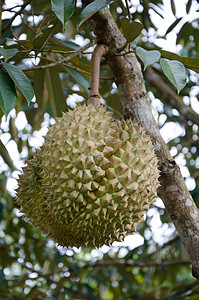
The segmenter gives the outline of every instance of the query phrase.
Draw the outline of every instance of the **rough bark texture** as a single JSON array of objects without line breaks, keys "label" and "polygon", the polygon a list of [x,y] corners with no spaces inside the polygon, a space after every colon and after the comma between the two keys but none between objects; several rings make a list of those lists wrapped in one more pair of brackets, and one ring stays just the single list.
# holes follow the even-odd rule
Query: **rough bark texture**
[{"label": "rough bark texture", "polygon": [[[125,114],[125,118],[131,118],[133,122],[137,122],[141,124],[151,136],[158,157],[161,174],[160,180],[161,186],[158,190],[158,195],[163,201],[172,221],[176,228],[184,245],[188,252],[192,262],[192,269],[193,275],[199,280],[199,212],[185,184],[179,168],[171,156],[168,148],[161,136],[157,125],[153,117],[142,74],[139,62],[134,53],[126,54],[121,51],[126,41],[114,21],[107,7],[92,17],[92,25],[97,38],[111,49],[106,56],[107,62],[112,70],[124,110]],[[88,1],[83,0],[83,4],[88,4]]]}]

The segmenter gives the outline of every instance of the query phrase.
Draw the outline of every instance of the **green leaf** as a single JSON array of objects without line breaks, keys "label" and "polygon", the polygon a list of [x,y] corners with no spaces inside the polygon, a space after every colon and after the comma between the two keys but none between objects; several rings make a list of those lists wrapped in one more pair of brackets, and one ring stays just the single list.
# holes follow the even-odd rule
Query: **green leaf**
[{"label": "green leaf", "polygon": [[192,0],[189,0],[186,5],[186,13],[188,14],[192,5]]},{"label": "green leaf", "polygon": [[174,16],[176,15],[176,9],[174,0],[170,0],[171,6],[172,11]]},{"label": "green leaf", "polygon": [[158,61],[159,60],[161,55],[159,51],[156,50],[148,51],[140,47],[137,47],[136,49],[136,53],[141,60],[143,61],[144,65],[144,70],[145,70],[147,66],[152,64]]},{"label": "green leaf", "polygon": [[29,104],[30,102],[34,96],[34,92],[30,81],[28,77],[17,67],[13,65],[6,63],[2,62],[2,64],[7,71],[9,75],[12,79],[19,90],[23,95],[26,99]]},{"label": "green leaf", "polygon": [[0,106],[2,109],[6,117],[7,117],[9,113],[15,106],[17,102],[17,96],[14,84],[12,80],[9,75],[5,72],[1,70],[0,71]]},{"label": "green leaf", "polygon": [[176,27],[178,23],[182,20],[182,16],[181,18],[176,19],[169,27],[166,32],[165,35],[166,35],[174,29],[174,27]]},{"label": "green leaf", "polygon": [[139,22],[132,21],[126,18],[124,18],[121,20],[121,24],[123,31],[124,35],[128,42],[131,42],[137,38],[140,34],[143,28],[143,25]]},{"label": "green leaf", "polygon": [[[189,36],[191,35],[190,30],[190,24],[191,23],[187,22],[185,23],[184,23],[177,35],[176,44],[176,45],[180,43],[182,41],[186,44],[185,40],[187,40],[188,39],[189,41]],[[187,35],[188,33],[188,37]]]},{"label": "green leaf", "polygon": [[[34,88],[36,99],[36,101],[40,110],[43,111],[44,111],[44,106],[45,108],[46,102],[47,94],[44,82],[45,82],[45,71],[43,68],[42,70],[38,70],[34,71]],[[47,62],[43,60],[45,59],[41,59],[39,65],[45,64]]]},{"label": "green leaf", "polygon": [[2,286],[6,286],[6,280],[5,276],[2,269],[1,271],[0,269],[0,285]]},{"label": "green leaf", "polygon": [[[55,50],[64,51],[75,50],[75,51],[80,49],[81,47],[81,46],[71,41],[62,41],[57,39],[53,37],[49,39],[50,45],[51,43],[50,49]],[[69,52],[68,55],[70,54]]]},{"label": "green leaf", "polygon": [[169,296],[168,299],[169,300],[185,300],[185,298],[177,295],[171,295],[173,296]]},{"label": "green leaf", "polygon": [[104,8],[108,5],[114,2],[115,1],[101,0],[95,0],[84,8],[81,13],[78,17],[77,22],[77,29],[88,19],[94,14],[98,11]]},{"label": "green leaf", "polygon": [[67,110],[66,97],[63,92],[63,88],[61,82],[61,80],[59,76],[59,67],[53,67],[55,68],[50,68],[45,70],[45,75],[46,85],[48,93],[48,101],[50,105],[53,115],[56,116],[61,117],[63,112]]},{"label": "green leaf", "polygon": [[62,23],[55,18],[56,20],[56,24],[53,20],[53,22],[51,22],[52,27],[46,28],[44,28],[41,32],[41,34],[37,36],[34,40],[33,44],[33,48],[38,49],[39,49],[36,53],[41,50],[46,46],[47,42],[50,38],[50,37],[54,35],[62,30]]},{"label": "green leaf", "polygon": [[75,81],[83,87],[86,91],[88,94],[89,84],[89,80],[85,77],[82,75],[77,71],[69,67],[65,67],[68,73],[73,77]]},{"label": "green leaf", "polygon": [[33,44],[32,41],[28,40],[15,40],[13,41],[20,45],[24,46],[25,48],[32,49],[33,48]]},{"label": "green leaf", "polygon": [[162,57],[165,58],[172,60],[176,60],[184,64],[184,66],[190,69],[194,70],[194,71],[199,73],[199,58],[184,57],[180,57],[180,56],[174,53],[167,51],[163,50],[159,50],[161,54]]},{"label": "green leaf", "polygon": [[10,156],[8,151],[5,146],[0,139],[0,154],[4,161],[10,168],[12,170],[16,169],[15,168],[13,164],[13,162]]},{"label": "green leaf", "polygon": [[74,10],[75,0],[51,0],[51,8],[52,10],[63,25],[64,26],[67,21],[72,15]]},{"label": "green leaf", "polygon": [[184,66],[181,62],[177,61],[173,61],[166,59],[161,59],[160,62],[162,69],[164,73],[170,81],[176,88],[178,92],[179,93],[185,86],[187,82],[187,77],[186,70]]},{"label": "green leaf", "polygon": [[14,56],[18,51],[19,50],[15,48],[11,49],[6,49],[2,47],[0,47],[0,56],[1,54],[4,58],[5,62],[10,58]]}]

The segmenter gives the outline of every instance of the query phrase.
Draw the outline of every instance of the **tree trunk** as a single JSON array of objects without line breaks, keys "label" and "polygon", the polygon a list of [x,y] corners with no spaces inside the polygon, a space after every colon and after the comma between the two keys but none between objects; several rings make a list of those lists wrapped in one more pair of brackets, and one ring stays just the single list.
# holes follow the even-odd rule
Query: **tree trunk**
[{"label": "tree trunk", "polygon": [[[172,221],[175,226],[184,245],[187,250],[192,262],[192,272],[193,276],[199,279],[199,212],[186,186],[179,168],[172,157],[167,146],[161,136],[157,125],[153,117],[140,65],[134,53],[125,53],[124,45],[126,41],[113,19],[107,7],[97,13],[92,17],[91,22],[94,32],[99,40],[101,42],[108,46],[109,50],[106,56],[107,62],[113,72],[115,81],[118,87],[118,91],[125,114],[125,118],[131,118],[133,122],[137,122],[143,126],[151,137],[159,160],[159,167],[161,172],[160,181],[161,185],[158,190],[158,195],[163,201]],[[86,5],[90,1],[83,0],[82,2]]]}]

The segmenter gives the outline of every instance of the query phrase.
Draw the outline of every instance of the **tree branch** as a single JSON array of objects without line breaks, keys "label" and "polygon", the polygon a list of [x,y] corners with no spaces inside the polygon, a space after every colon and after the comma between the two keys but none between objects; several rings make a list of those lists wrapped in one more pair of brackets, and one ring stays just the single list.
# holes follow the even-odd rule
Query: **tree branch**
[{"label": "tree branch", "polygon": [[[174,294],[173,294],[168,297],[168,296],[163,298],[159,298],[156,300],[168,300],[169,297],[170,299],[170,297],[174,299],[177,297],[175,296],[179,296],[187,292],[188,291],[192,290],[193,288],[194,287],[198,285],[199,285],[199,281],[197,280],[190,284],[188,284],[184,287],[179,290]],[[191,296],[189,293],[189,297]]]},{"label": "tree branch", "polygon": [[44,65],[27,68],[22,68],[22,71],[26,72],[27,71],[43,70],[44,69],[50,68],[64,64],[64,63],[69,61],[75,57],[79,55],[86,50],[97,43],[97,41],[96,39],[92,41],[91,42],[75,52],[69,56],[65,58],[58,61],[54,62],[53,63]]},{"label": "tree branch", "polygon": [[32,0],[27,0],[27,1],[22,4],[24,5],[22,5],[20,10],[16,12],[12,18],[4,25],[2,29],[2,33],[3,33],[10,27],[12,23],[15,19],[16,17],[22,13],[26,6],[32,2]]},{"label": "tree branch", "polygon": [[199,115],[195,112],[189,107],[184,104],[180,97],[176,95],[176,94],[161,78],[151,67],[148,67],[144,73],[146,80],[159,91],[164,98],[166,102],[170,104],[173,108],[177,109],[180,114],[184,116],[187,120],[191,120],[195,124],[199,125]]},{"label": "tree branch", "polygon": [[[153,268],[151,267],[161,268],[166,266],[181,265],[189,265],[192,263],[189,261],[185,261],[178,260],[174,261],[170,261],[154,262],[148,263],[132,262],[134,263],[124,262],[103,262],[97,261],[99,262],[91,263],[85,262],[85,265],[81,267],[84,268],[82,269],[90,267],[94,268],[99,267],[106,267],[104,268],[111,267],[120,267],[129,268],[127,267],[136,268]],[[84,262],[82,261],[81,261],[82,263]]]},{"label": "tree branch", "polygon": [[[160,181],[161,185],[158,191],[158,195],[163,201],[168,212],[191,259],[193,276],[199,279],[199,212],[186,186],[179,168],[172,157],[167,146],[161,136],[157,125],[152,114],[148,97],[145,87],[140,65],[134,53],[130,53],[123,56],[119,56],[115,55],[116,50],[124,45],[126,41],[114,21],[107,7],[92,16],[93,27],[98,38],[103,43],[111,48],[106,56],[109,65],[113,72],[118,91],[123,107],[125,114],[125,118],[130,118],[134,121],[142,125],[150,135],[154,145],[159,162],[161,172]],[[91,1],[83,0],[83,4],[87,4]]]},{"label": "tree branch", "polygon": [[92,104],[96,106],[100,105],[99,85],[99,81],[100,67],[101,57],[105,55],[108,50],[108,47],[103,44],[100,44],[96,46],[94,51],[92,55],[91,65],[90,84],[89,88],[90,90],[90,94],[88,100],[88,104],[92,103]]},{"label": "tree branch", "polygon": [[[90,72],[88,72],[80,68],[73,63],[73,65],[68,64],[64,63],[62,63],[62,65],[76,70],[79,72],[90,76]],[[37,57],[45,60],[50,61],[56,65],[58,65],[56,64],[60,62],[58,61],[57,61],[48,57],[44,57],[44,56],[37,55]],[[100,75],[99,79],[106,80],[113,80],[113,77],[101,77]],[[34,55],[30,55],[30,58],[35,58],[35,56]],[[36,70],[34,69],[37,68],[37,65],[36,67],[33,67],[32,70]],[[22,68],[22,71],[27,70],[25,67],[23,70]],[[29,67],[28,70],[30,69]],[[51,51],[50,52],[51,54]],[[76,55],[76,52],[75,53]]]}]

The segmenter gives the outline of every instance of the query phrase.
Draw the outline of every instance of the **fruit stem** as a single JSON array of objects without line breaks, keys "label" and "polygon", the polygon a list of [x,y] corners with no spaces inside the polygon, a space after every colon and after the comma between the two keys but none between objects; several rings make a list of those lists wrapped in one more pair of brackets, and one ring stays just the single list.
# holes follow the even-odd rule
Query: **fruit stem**
[{"label": "fruit stem", "polygon": [[108,48],[106,45],[102,44],[98,44],[95,48],[92,55],[91,64],[90,84],[89,88],[90,92],[90,94],[88,100],[88,104],[92,103],[96,107],[100,105],[99,85],[100,66],[101,58],[103,56],[107,53],[108,49]]}]

